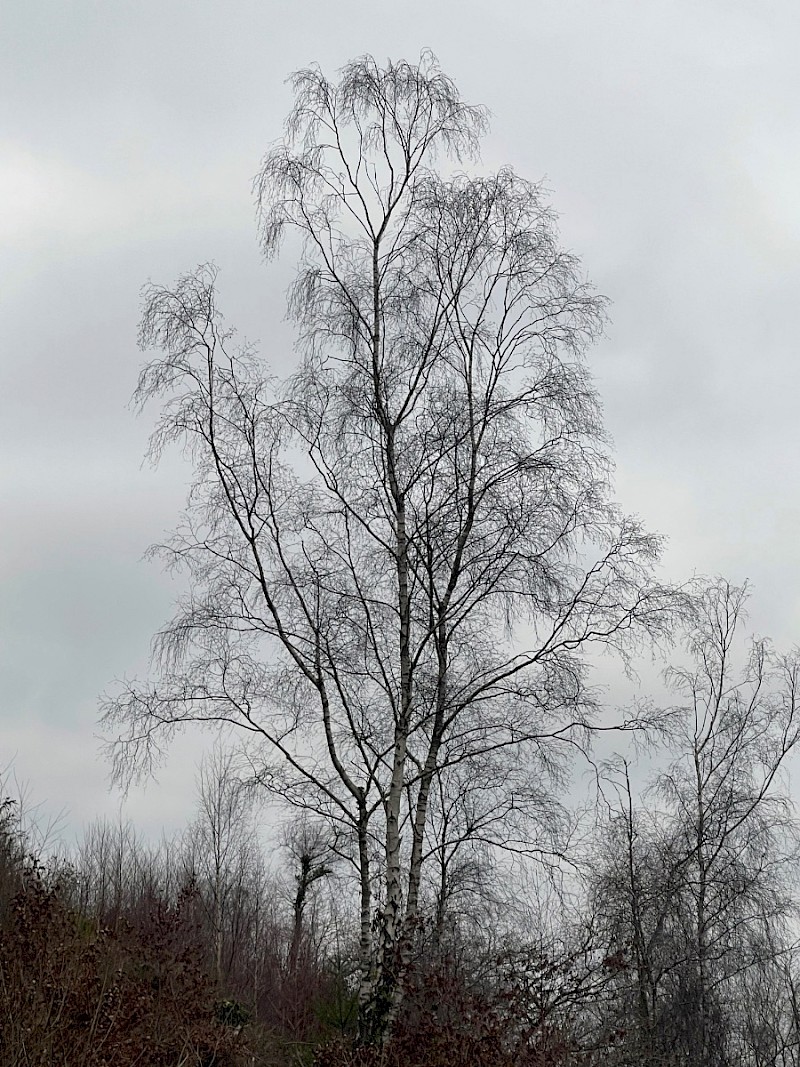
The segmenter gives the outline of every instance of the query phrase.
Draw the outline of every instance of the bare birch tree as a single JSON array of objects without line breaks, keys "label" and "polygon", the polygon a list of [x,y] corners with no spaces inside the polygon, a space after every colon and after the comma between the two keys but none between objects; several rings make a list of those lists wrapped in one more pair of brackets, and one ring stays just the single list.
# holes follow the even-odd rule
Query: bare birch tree
[{"label": "bare birch tree", "polygon": [[[694,622],[686,635],[687,660],[667,671],[667,680],[679,702],[663,715],[671,761],[651,787],[647,805],[635,805],[627,764],[621,764],[618,807],[606,831],[607,853],[595,883],[595,907],[628,965],[619,972],[628,1052],[634,1049],[647,1063],[693,1063],[701,1067],[720,1067],[738,1061],[731,1051],[738,1031],[749,1021],[742,999],[754,1001],[757,988],[781,975],[789,940],[786,925],[796,906],[790,882],[796,877],[797,832],[793,807],[781,790],[780,773],[800,740],[799,672],[798,652],[779,656],[767,641],[744,635],[746,590],[717,579],[699,592]],[[785,1016],[775,1030],[791,1029]],[[752,1025],[748,1041],[757,1036]]]},{"label": "bare birch tree", "polygon": [[578,261],[558,246],[554,217],[539,187],[506,170],[488,177],[438,175],[432,164],[457,165],[476,153],[486,114],[465,104],[428,53],[416,65],[355,59],[333,84],[316,68],[298,72],[285,140],[268,152],[255,184],[264,252],[272,257],[287,230],[301,235],[305,252],[288,302],[301,339],[299,367],[286,381],[274,382],[251,347],[237,346],[216,305],[214,268],[202,267],[170,288],[147,287],[140,343],[156,353],[140,374],[136,402],[164,401],[151,453],[176,440],[189,450],[197,471],[184,520],[161,553],[191,577],[191,591],[157,641],[155,681],[121,685],[104,703],[118,775],[147,769],[173,731],[191,722],[236,724],[256,743],[250,754],[259,780],[289,803],[328,820],[352,839],[360,915],[360,1040],[385,1041],[402,995],[407,940],[417,915],[433,783],[451,767],[504,755],[535,777],[543,754],[574,743],[595,713],[581,655],[588,646],[625,650],[630,641],[664,633],[675,598],[651,579],[660,543],[609,499],[609,462],[597,397],[582,356],[602,327],[604,302],[583,279]]},{"label": "bare birch tree", "polygon": [[693,998],[696,1008],[690,1053],[699,1065],[722,1063],[722,1051],[711,1030],[716,998],[731,977],[760,962],[765,937],[786,912],[788,898],[782,873],[788,855],[781,839],[792,824],[789,804],[778,788],[781,768],[800,740],[800,662],[797,653],[779,656],[765,639],[743,641],[746,589],[721,580],[709,585],[700,599],[697,623],[687,639],[692,661],[688,667],[672,668],[667,677],[682,701],[673,741],[679,752],[674,764],[660,779],[659,788],[675,814],[678,828],[673,848],[690,912],[690,963],[696,986]]}]

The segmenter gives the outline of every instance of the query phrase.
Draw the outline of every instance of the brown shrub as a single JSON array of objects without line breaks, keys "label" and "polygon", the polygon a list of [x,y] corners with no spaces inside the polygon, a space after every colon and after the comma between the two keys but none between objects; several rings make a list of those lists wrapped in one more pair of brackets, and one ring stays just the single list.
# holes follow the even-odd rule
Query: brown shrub
[{"label": "brown shrub", "polygon": [[113,934],[68,907],[57,884],[50,884],[44,871],[30,866],[0,932],[0,1018],[6,1021],[0,1032],[0,1061],[6,1067],[79,1067],[124,1067],[147,1064],[151,1067],[232,1067],[237,1062],[238,1032],[217,1016],[213,986],[200,965],[201,951],[185,921],[180,901],[175,909],[159,903],[146,934],[124,925]]}]

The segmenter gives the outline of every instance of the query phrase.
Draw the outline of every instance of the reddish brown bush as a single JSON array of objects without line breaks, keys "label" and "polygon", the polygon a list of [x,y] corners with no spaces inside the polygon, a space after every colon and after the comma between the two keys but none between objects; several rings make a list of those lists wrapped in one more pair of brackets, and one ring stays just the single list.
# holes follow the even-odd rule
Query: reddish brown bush
[{"label": "reddish brown bush", "polygon": [[52,885],[41,871],[30,868],[0,932],[0,1017],[6,1022],[0,1031],[0,1061],[7,1067],[72,1067],[124,1067],[147,1064],[151,1067],[234,1067],[239,1039],[235,1029],[217,1017],[213,986],[201,967],[199,946],[193,941],[180,905],[172,909],[161,903],[155,910],[147,935],[127,925],[113,934],[66,906],[57,884]]},{"label": "reddish brown bush", "polygon": [[580,1062],[573,1044],[555,1024],[549,1022],[545,1014],[532,1012],[524,990],[513,982],[482,984],[450,969],[446,963],[436,967],[420,967],[410,974],[402,1010],[393,1029],[391,1042],[385,1050],[356,1048],[342,1040],[329,1043],[318,1051],[314,1067],[468,1067],[572,1067]]}]

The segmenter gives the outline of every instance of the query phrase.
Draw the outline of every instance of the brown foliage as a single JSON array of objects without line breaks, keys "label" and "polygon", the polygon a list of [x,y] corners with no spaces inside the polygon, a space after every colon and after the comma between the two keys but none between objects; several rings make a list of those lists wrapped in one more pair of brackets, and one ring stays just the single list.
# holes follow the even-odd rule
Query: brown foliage
[{"label": "brown foliage", "polygon": [[186,920],[187,899],[180,900],[174,909],[158,902],[147,930],[126,924],[113,933],[68,907],[58,886],[40,868],[28,867],[23,887],[17,893],[0,929],[0,1018],[6,1021],[0,1033],[0,1062],[9,1067],[50,1067],[79,1064],[83,1067],[124,1067],[135,1064],[168,1067],[232,1067],[236,1062],[237,1032],[216,1016],[213,986],[201,966],[201,951]]},{"label": "brown foliage", "polygon": [[568,1035],[542,1013],[532,1020],[524,990],[513,982],[497,987],[483,986],[445,966],[417,970],[411,977],[402,1011],[393,1030],[392,1039],[386,1048],[351,1048],[342,1040],[330,1043],[318,1051],[314,1067],[455,1067],[462,1064],[471,1067],[567,1067],[578,1062],[578,1052]]}]

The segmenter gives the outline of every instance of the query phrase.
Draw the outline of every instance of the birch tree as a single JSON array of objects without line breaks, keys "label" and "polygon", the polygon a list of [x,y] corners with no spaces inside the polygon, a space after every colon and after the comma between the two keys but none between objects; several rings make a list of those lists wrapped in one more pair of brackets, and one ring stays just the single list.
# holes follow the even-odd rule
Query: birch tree
[{"label": "birch tree", "polygon": [[696,1063],[710,1065],[722,1062],[723,1051],[714,1037],[714,1017],[723,990],[738,973],[764,963],[764,946],[790,907],[785,878],[794,830],[792,808],[780,789],[780,772],[800,739],[800,708],[798,701],[800,662],[797,652],[779,656],[765,639],[742,640],[747,590],[722,580],[710,584],[700,599],[697,623],[688,636],[691,665],[670,669],[668,679],[681,700],[673,742],[679,752],[671,769],[660,777],[659,788],[675,815],[676,833],[672,847],[690,917],[688,933],[688,963],[693,980],[692,1011],[686,1011],[689,1050]]},{"label": "birch tree", "polygon": [[647,1063],[691,1063],[706,1067],[753,1061],[734,1055],[735,1041],[784,1040],[793,1023],[786,1004],[760,1032],[750,1011],[768,982],[787,991],[790,921],[796,912],[797,828],[794,808],[782,789],[781,774],[800,739],[798,652],[778,654],[767,640],[745,636],[746,589],[717,579],[699,591],[694,619],[685,636],[685,658],[665,675],[677,702],[663,715],[671,761],[646,791],[647,804],[635,803],[627,764],[622,761],[615,776],[619,800],[604,831],[607,851],[594,885],[594,911],[608,931],[613,951],[620,951],[627,964],[619,973],[621,1019],[617,1020],[627,1034],[625,1054],[635,1051]]},{"label": "birch tree", "polygon": [[627,651],[631,642],[664,634],[675,600],[651,575],[660,544],[610,499],[608,449],[584,350],[603,328],[604,302],[584,279],[577,258],[559,248],[554,215],[541,188],[506,169],[483,178],[454,171],[476,155],[486,112],[465,102],[428,53],[416,64],[356,59],[332,83],[315,67],[293,75],[296,100],[282,142],[269,149],[255,182],[261,242],[271,258],[288,232],[302,239],[303,254],[288,300],[299,338],[298,368],[284,381],[272,378],[255,349],[237,343],[217,307],[215,269],[205,265],[172,285],[146,288],[140,343],[153,354],[141,373],[135,400],[164,404],[151,453],[179,441],[195,463],[195,478],[182,524],[160,551],[168,563],[186,569],[192,589],[156,641],[153,680],[118,685],[103,707],[119,776],[148,769],[174,731],[191,722],[234,724],[250,739],[254,777],[289,804],[329,821],[350,848],[359,912],[359,1032],[362,1043],[385,1042],[401,1000],[409,940],[417,917],[433,786],[447,770],[483,759],[509,764],[531,790],[545,788],[548,759],[582,739],[595,711],[582,656],[589,647]]}]

